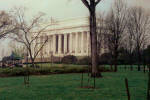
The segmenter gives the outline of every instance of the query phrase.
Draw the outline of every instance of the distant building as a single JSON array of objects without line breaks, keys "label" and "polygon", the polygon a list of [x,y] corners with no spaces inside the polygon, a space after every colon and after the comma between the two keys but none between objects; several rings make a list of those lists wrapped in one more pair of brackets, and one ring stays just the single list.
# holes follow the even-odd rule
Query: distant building
[{"label": "distant building", "polygon": [[86,16],[86,18],[78,18],[70,19],[54,22],[54,24],[49,27],[38,39],[37,41],[40,43],[43,42],[44,39],[48,37],[48,41],[39,54],[37,58],[38,59],[40,60],[41,56],[45,59],[49,59],[51,56],[58,57],[62,57],[67,55],[82,56],[89,56],[90,54],[90,39],[89,24],[89,20]]}]

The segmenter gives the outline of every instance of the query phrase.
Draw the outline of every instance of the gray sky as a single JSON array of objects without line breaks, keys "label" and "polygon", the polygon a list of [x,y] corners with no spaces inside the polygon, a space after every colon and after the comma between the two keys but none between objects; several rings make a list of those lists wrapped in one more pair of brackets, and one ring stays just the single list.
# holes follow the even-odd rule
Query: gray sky
[{"label": "gray sky", "polygon": [[[52,17],[60,19],[64,18],[77,17],[79,16],[80,17],[88,15],[88,11],[85,6],[84,7],[81,1],[82,0],[0,0],[1,2],[0,10],[6,10],[10,9],[14,7],[19,7],[23,6],[27,8],[28,14],[29,16],[37,14],[37,12],[42,12],[47,13],[45,14],[49,17]],[[102,0],[100,4],[98,5],[97,10],[99,11],[100,9],[104,10],[108,10],[109,6],[110,8],[111,2],[114,0]],[[68,2],[69,1],[71,2]]]},{"label": "gray sky", "polygon": [[[14,7],[25,7],[27,8],[27,12],[28,18],[31,18],[32,15],[36,15],[39,12],[44,12],[48,18],[52,17],[58,19],[65,19],[75,17],[83,17],[88,16],[88,11],[86,7],[82,4],[81,0],[0,0],[0,10],[10,10]],[[110,7],[112,2],[116,0],[103,0],[98,4],[97,8],[97,12],[108,11]],[[6,55],[6,56],[10,54],[10,49],[8,45],[7,45],[9,41],[5,39],[6,40],[1,40],[0,45],[1,45],[0,52],[0,56],[2,56]],[[150,5],[150,0],[127,0],[129,4],[133,5],[131,4],[141,5],[147,8],[150,8],[149,3]],[[68,2],[69,1],[71,2]]]}]

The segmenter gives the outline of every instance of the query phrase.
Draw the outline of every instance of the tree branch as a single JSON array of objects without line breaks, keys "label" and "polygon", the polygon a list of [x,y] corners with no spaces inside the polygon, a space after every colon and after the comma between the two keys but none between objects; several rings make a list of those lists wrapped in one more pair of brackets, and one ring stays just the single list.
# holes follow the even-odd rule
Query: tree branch
[{"label": "tree branch", "polygon": [[90,10],[91,10],[89,2],[86,0],[81,0],[86,7]]},{"label": "tree branch", "polygon": [[100,1],[102,0],[97,0],[95,3],[95,7]]},{"label": "tree branch", "polygon": [[[34,54],[34,60],[36,58],[39,53],[45,45],[47,43],[48,39],[48,36],[46,39],[39,49],[40,50],[36,50],[38,51]],[[36,46],[37,46],[37,45],[36,44]]]}]

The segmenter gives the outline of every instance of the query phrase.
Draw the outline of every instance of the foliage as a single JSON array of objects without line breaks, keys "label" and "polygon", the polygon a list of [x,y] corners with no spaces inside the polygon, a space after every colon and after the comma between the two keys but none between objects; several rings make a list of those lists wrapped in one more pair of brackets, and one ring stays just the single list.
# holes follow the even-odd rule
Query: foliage
[{"label": "foliage", "polygon": [[[99,57],[99,64],[110,64],[111,62],[111,58],[112,58],[110,53],[104,53],[100,56]],[[109,61],[108,59],[109,57]]]},{"label": "foliage", "polygon": [[91,58],[87,56],[85,57],[84,57],[78,60],[77,64],[83,65],[87,65],[91,64]]},{"label": "foliage", "polygon": [[[21,76],[25,75],[28,70],[31,76],[32,75],[40,75],[51,74],[55,74],[70,73],[77,73],[84,72],[88,72],[88,68],[90,68],[86,65],[81,65],[83,66],[79,65],[73,65],[75,66],[67,65],[63,65],[59,64],[55,65],[52,67],[49,65],[50,66],[45,65],[47,66],[42,65],[42,68],[40,65],[39,63],[39,65],[35,65],[35,66],[39,66],[41,67],[37,68],[29,67],[28,69],[26,68],[18,68],[20,67],[16,68],[0,68],[0,76]],[[106,72],[110,70],[107,68],[105,68],[101,66],[100,69],[101,72]]]},{"label": "foliage", "polygon": [[64,56],[61,61],[62,63],[67,64],[73,64],[77,63],[77,58],[75,56],[71,55],[66,55],[68,56]]},{"label": "foliage", "polygon": [[[117,51],[119,51],[118,60],[117,64],[130,64],[131,60],[130,62],[130,58],[129,51],[124,48],[121,48]],[[142,56],[142,60],[141,64],[146,63],[144,64],[149,64],[150,58],[150,45],[148,46],[146,47],[148,48],[146,48],[141,51],[140,51],[142,55],[140,56]],[[102,54],[99,58],[99,63],[102,64],[110,64],[111,60],[112,60],[111,57],[112,57],[110,52]],[[133,61],[132,59],[132,64],[137,64],[138,62],[138,55],[136,54],[136,50],[134,50],[132,55]]]}]

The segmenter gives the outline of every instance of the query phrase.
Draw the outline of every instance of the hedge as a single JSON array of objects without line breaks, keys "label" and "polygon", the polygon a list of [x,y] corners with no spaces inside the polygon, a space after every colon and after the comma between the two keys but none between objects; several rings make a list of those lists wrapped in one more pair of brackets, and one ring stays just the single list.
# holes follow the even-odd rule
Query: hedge
[{"label": "hedge", "polygon": [[[29,67],[28,69],[26,68],[0,68],[0,75],[1,77],[14,76],[22,76],[26,75],[27,71],[31,74],[29,75],[42,75],[55,74],[70,73],[75,73],[88,72],[88,66],[82,66],[84,67],[80,66],[82,67],[77,66],[71,67],[63,66],[61,67],[47,67],[33,68]],[[99,68],[101,72],[106,72],[110,71],[108,68],[100,67]]]}]

